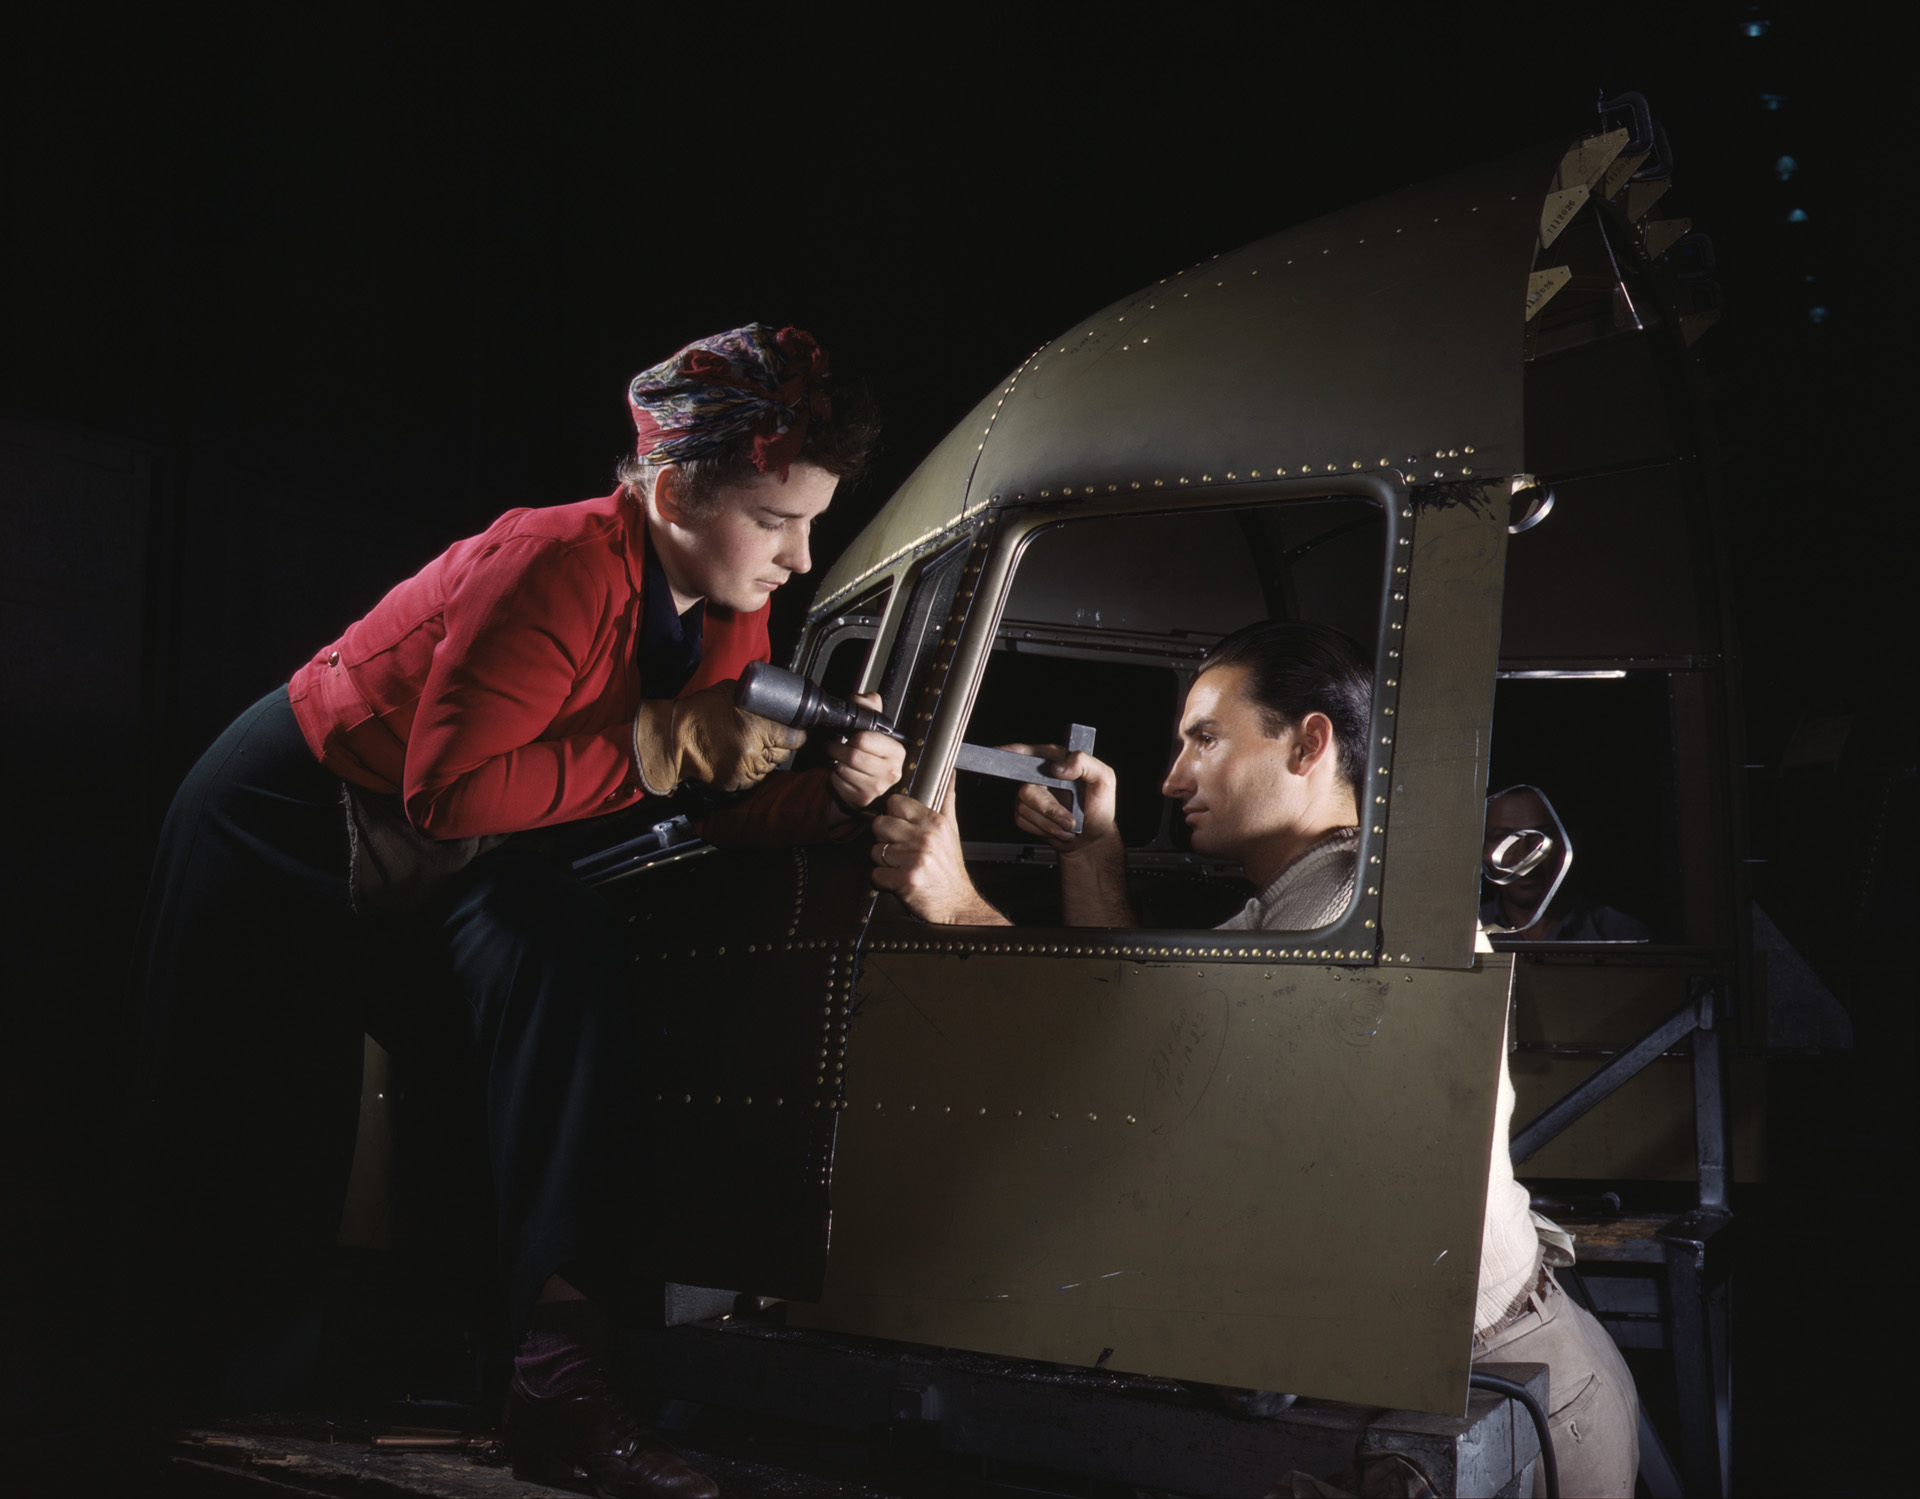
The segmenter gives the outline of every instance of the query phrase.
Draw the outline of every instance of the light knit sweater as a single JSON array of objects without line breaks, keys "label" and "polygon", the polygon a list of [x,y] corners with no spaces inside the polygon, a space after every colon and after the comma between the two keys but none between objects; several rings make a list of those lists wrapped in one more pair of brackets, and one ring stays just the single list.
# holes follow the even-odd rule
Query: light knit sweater
[{"label": "light knit sweater", "polygon": [[[1527,1189],[1514,1180],[1508,1147],[1515,1097],[1508,1065],[1504,1030],[1476,1300],[1475,1329],[1481,1332],[1498,1322],[1538,1273],[1540,1250]],[[1358,828],[1350,827],[1331,831],[1283,867],[1242,911],[1221,924],[1219,929],[1308,931],[1331,924],[1348,909],[1356,885]]]},{"label": "light knit sweater", "polygon": [[1357,872],[1358,826],[1333,829],[1288,862],[1243,909],[1216,928],[1224,930],[1273,930],[1306,931],[1329,925],[1345,913],[1355,890]]}]

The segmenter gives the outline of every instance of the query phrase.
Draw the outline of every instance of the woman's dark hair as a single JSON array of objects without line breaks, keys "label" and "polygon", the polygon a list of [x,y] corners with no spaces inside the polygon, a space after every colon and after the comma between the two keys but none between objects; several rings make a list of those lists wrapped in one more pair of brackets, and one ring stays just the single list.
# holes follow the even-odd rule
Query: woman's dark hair
[{"label": "woman's dark hair", "polygon": [[[880,425],[877,407],[865,385],[857,383],[832,390],[832,416],[826,420],[810,419],[796,463],[811,464],[850,484],[862,476],[875,447]],[[759,478],[761,472],[753,463],[751,435],[743,435],[719,451],[677,464],[677,497],[695,516],[708,512],[722,487]],[[637,500],[649,494],[659,467],[631,453],[621,460],[615,474]]]},{"label": "woman's dark hair", "polygon": [[1360,799],[1363,793],[1372,707],[1373,671],[1364,654],[1347,635],[1329,626],[1292,621],[1263,621],[1240,629],[1223,638],[1206,657],[1200,671],[1242,666],[1248,670],[1247,689],[1271,738],[1297,726],[1309,713],[1323,712],[1332,723],[1338,750],[1338,768]]}]

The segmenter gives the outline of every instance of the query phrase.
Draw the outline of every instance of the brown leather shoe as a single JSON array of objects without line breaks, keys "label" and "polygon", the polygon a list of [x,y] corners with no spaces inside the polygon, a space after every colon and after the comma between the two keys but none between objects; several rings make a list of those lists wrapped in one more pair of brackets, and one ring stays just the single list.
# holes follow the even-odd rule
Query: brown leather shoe
[{"label": "brown leather shoe", "polygon": [[516,1479],[587,1491],[603,1499],[717,1499],[717,1485],[674,1453],[658,1445],[658,1438],[634,1420],[604,1377],[596,1376],[591,1384],[569,1394],[543,1399],[530,1395],[515,1376],[509,1387],[504,1429]]}]

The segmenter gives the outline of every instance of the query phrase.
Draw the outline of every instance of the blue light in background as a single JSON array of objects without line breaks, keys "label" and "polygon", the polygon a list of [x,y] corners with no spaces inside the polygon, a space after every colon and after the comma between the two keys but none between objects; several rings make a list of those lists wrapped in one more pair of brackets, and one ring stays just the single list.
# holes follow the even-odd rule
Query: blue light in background
[{"label": "blue light in background", "polygon": [[1808,216],[1804,210],[1796,208],[1787,217],[1787,222],[1792,223],[1803,223],[1808,221]]},{"label": "blue light in background", "polygon": [[1796,159],[1790,155],[1782,155],[1777,160],[1774,166],[1774,170],[1779,179],[1783,181],[1789,180],[1799,171],[1799,165]]},{"label": "blue light in background", "polygon": [[1810,321],[1816,325],[1824,323],[1828,316],[1828,309],[1823,306],[1815,306],[1809,309],[1808,316]]},{"label": "blue light in background", "polygon": [[1779,111],[1785,103],[1785,96],[1777,93],[1761,93],[1760,98],[1764,109],[1771,111]]},{"label": "blue light in background", "polygon": [[1770,20],[1755,17],[1740,23],[1741,34],[1750,39],[1756,39],[1765,35],[1770,29]]}]

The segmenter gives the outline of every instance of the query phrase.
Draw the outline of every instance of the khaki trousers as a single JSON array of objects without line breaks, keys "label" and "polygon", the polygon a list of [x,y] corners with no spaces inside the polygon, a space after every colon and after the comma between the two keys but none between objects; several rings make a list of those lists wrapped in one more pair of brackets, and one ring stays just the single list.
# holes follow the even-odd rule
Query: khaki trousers
[{"label": "khaki trousers", "polygon": [[[1560,1492],[1569,1499],[1632,1499],[1638,1463],[1638,1401],[1633,1379],[1615,1343],[1594,1317],[1567,1297],[1549,1271],[1542,1277],[1541,1289],[1529,1293],[1527,1308],[1512,1321],[1474,1339],[1474,1362],[1529,1362],[1549,1365],[1550,1394],[1547,1404],[1551,1440],[1558,1463]],[[1544,1472],[1536,1467],[1535,1497],[1545,1496]]]}]

